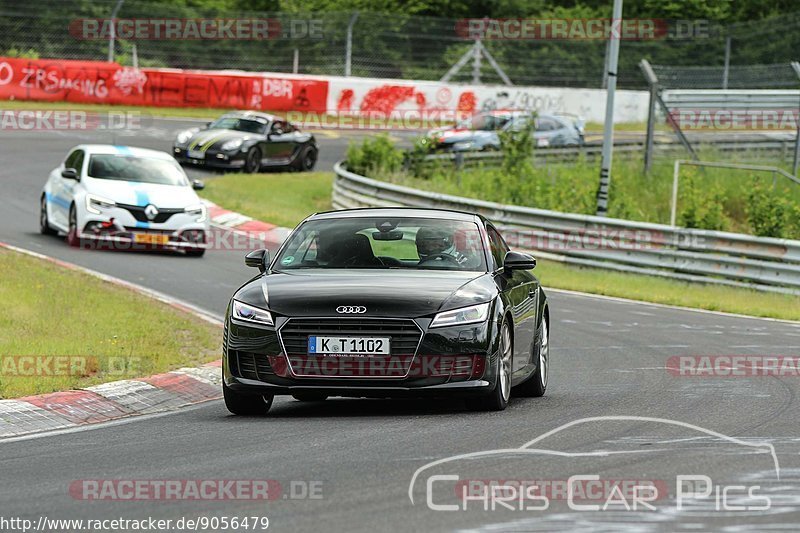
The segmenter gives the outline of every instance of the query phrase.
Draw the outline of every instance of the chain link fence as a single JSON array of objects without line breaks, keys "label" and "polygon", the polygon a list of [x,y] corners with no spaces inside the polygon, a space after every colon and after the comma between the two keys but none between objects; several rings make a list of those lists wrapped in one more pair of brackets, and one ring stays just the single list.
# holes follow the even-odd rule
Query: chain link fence
[{"label": "chain link fence", "polygon": [[[139,40],[116,39],[113,58],[123,64],[194,69],[232,69],[279,72],[431,80],[440,80],[476,43],[458,29],[464,20],[360,12],[294,13],[261,13],[229,12],[143,0],[59,0],[0,0],[0,55],[47,58],[104,60],[108,58],[109,40],[75,38],[76,21],[89,18],[109,19],[116,8],[117,19],[269,19],[281,30],[268,40],[203,39]],[[636,64],[644,57],[657,64],[683,68],[679,75],[692,78],[694,66],[712,66],[717,70],[707,75],[716,85],[727,74],[730,88],[758,83],[772,75],[769,71],[740,82],[736,65],[789,63],[800,48],[800,13],[771,19],[722,27],[702,20],[703,33],[691,31],[692,21],[669,21],[670,29],[690,28],[682,33],[672,31],[657,40],[621,41],[619,88],[642,89],[647,87]],[[487,39],[481,43],[514,85],[602,87],[606,44],[603,39],[517,40]],[[462,82],[503,83],[503,79],[490,61],[477,61],[453,74],[451,81]],[[707,83],[702,76],[694,76],[699,87]],[[796,86],[796,79],[786,78],[786,86]]]}]

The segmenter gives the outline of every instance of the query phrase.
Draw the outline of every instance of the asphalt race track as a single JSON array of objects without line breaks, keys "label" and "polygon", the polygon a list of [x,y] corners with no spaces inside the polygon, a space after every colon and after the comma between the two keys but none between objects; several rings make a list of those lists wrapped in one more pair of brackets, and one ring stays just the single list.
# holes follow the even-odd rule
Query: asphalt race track
[{"label": "asphalt race track", "polygon": [[[322,403],[302,403],[289,399],[277,399],[268,419],[230,417],[221,400],[161,416],[137,418],[76,431],[0,442],[0,499],[4,516],[63,518],[194,518],[198,516],[267,516],[276,531],[483,530],[550,531],[569,528],[590,531],[792,530],[800,520],[800,472],[799,377],[680,377],[665,370],[670,357],[690,355],[800,355],[800,325],[719,315],[551,291],[551,381],[545,399],[515,398],[504,413],[468,413],[461,402],[332,399]],[[113,253],[69,249],[62,239],[40,236],[37,227],[38,199],[46,177],[74,144],[107,141],[99,132],[4,132],[0,132],[0,176],[4,185],[0,216],[0,241],[30,249],[166,292],[221,316],[232,291],[252,274],[243,264],[243,252],[211,251],[199,260],[176,255]],[[668,492],[648,506],[608,506],[606,510],[571,509],[563,496],[553,495],[546,510],[533,510],[513,502],[487,509],[473,500],[466,510],[431,510],[427,504],[426,478],[431,474],[458,475],[460,480],[566,480],[574,474],[594,474],[605,480],[648,480],[668,486]],[[274,501],[86,501],[70,495],[70,483],[88,479],[136,480],[269,479],[280,481],[282,489]],[[144,130],[117,137],[115,142],[168,150],[174,133],[189,123],[156,119]],[[715,486],[707,499],[678,502],[677,475],[709,476]],[[350,135],[334,132],[319,136],[322,156],[318,168],[326,171],[343,153]],[[487,457],[456,459],[422,471],[410,488],[416,470],[435,460],[498,448],[508,450]],[[440,477],[429,494],[435,504],[456,503],[455,494]],[[584,421],[547,435],[532,446],[541,452],[516,454],[513,449],[580,419],[613,415],[621,418]],[[774,456],[761,443],[773,445]]]}]

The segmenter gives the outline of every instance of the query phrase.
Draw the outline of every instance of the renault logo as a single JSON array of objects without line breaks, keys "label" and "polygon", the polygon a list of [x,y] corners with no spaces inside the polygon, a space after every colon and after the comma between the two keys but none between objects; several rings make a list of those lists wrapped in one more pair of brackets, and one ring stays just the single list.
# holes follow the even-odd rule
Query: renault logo
[{"label": "renault logo", "polygon": [[366,312],[366,307],[362,306],[340,306],[336,308],[336,312],[342,314],[362,314]]},{"label": "renault logo", "polygon": [[159,212],[157,208],[153,205],[152,204],[148,204],[144,209],[144,213],[148,219],[152,221],[153,220],[158,216]]}]

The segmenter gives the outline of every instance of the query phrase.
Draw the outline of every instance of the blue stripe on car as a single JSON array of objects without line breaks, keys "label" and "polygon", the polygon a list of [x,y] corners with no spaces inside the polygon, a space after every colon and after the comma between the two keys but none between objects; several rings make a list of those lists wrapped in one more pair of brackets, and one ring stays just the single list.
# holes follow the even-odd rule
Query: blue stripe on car
[{"label": "blue stripe on car", "polygon": [[61,207],[68,208],[70,204],[69,200],[58,196],[53,195],[47,191],[45,194],[46,200],[48,203],[52,203],[57,205]]}]

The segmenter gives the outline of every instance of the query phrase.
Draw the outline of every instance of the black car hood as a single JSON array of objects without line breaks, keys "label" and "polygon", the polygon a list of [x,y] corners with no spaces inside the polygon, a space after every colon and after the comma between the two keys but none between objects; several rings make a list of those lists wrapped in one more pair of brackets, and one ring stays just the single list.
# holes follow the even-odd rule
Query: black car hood
[{"label": "black car hood", "polygon": [[491,275],[483,272],[429,271],[392,269],[384,270],[337,270],[309,269],[275,273],[254,279],[238,291],[234,298],[259,306],[265,307],[278,314],[290,316],[339,316],[335,309],[340,306],[366,306],[366,312],[358,316],[405,317],[419,317],[442,311],[489,301],[498,292]]},{"label": "black car hood", "polygon": [[201,130],[194,134],[188,143],[189,148],[194,150],[207,149],[231,140],[238,139],[247,140],[258,135],[256,134],[234,130],[224,129],[207,129]]}]

